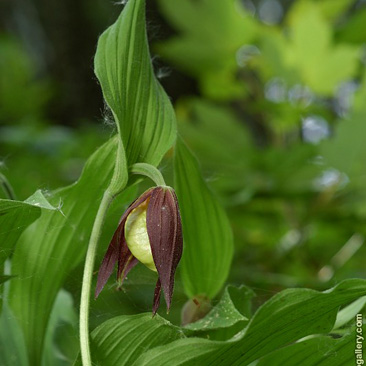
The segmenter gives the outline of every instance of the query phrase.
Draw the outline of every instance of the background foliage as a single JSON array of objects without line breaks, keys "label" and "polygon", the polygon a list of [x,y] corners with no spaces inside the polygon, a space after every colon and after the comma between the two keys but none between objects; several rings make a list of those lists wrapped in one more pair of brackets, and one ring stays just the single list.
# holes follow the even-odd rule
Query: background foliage
[{"label": "background foliage", "polygon": [[[10,200],[5,190],[0,189],[0,268],[5,268],[1,276],[0,365],[71,365],[78,354],[77,317],[84,255],[100,199],[116,170],[116,150],[125,170],[134,162],[148,162],[157,165],[175,140],[175,123],[180,134],[176,146],[165,155],[160,167],[168,183],[176,188],[181,207],[186,248],[178,272],[171,314],[151,320],[148,314],[156,278],[140,265],[129,276],[123,292],[115,292],[113,283],[91,307],[93,358],[102,365],[114,365],[116,360],[133,365],[191,364],[215,361],[223,365],[247,364],[260,358],[259,364],[283,365],[284,357],[308,365],[323,364],[344,365],[353,361],[354,315],[364,308],[366,291],[365,279],[366,191],[366,94],[365,43],[366,3],[360,0],[309,0],[281,1],[163,0],[147,1],[147,38],[144,29],[144,1],[131,0],[115,24],[100,37],[94,65],[100,86],[93,74],[93,62],[98,36],[117,19],[122,7],[106,1],[51,1],[7,2],[0,3],[0,184],[8,180],[14,193]],[[125,206],[147,187],[148,183],[129,180],[127,189],[113,202],[102,234],[97,261],[101,259]],[[131,342],[143,334],[150,335],[140,339],[146,352],[141,356],[140,343]],[[181,310],[183,322],[204,318],[181,329]],[[298,343],[292,342],[313,334],[318,335]],[[240,287],[224,288],[226,282]],[[330,292],[318,292],[337,286]],[[169,99],[175,107],[176,120]]]}]

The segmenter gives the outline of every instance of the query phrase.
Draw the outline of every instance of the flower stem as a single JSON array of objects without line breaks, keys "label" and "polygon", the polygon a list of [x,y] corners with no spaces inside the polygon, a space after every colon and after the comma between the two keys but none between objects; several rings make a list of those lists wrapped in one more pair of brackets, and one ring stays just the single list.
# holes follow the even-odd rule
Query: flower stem
[{"label": "flower stem", "polygon": [[136,163],[132,165],[131,169],[131,173],[136,174],[142,175],[147,177],[154,181],[157,186],[166,186],[165,180],[164,179],[161,173],[155,166],[145,163]]},{"label": "flower stem", "polygon": [[93,271],[97,247],[101,232],[108,208],[114,198],[107,189],[104,194],[96,216],[90,238],[87,252],[85,262],[82,286],[81,295],[79,325],[81,357],[83,366],[92,366],[89,338],[89,307],[91,288]]}]

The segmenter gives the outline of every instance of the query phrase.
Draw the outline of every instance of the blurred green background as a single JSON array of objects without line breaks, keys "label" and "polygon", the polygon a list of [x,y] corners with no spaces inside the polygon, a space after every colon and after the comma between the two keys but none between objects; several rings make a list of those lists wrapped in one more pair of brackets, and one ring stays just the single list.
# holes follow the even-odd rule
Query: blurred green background
[{"label": "blurred green background", "polygon": [[[261,302],[283,288],[300,286],[325,289],[345,278],[365,277],[366,185],[366,0],[305,0],[289,1],[267,0],[147,0],[147,18],[153,65],[160,80],[175,105],[180,133],[198,157],[205,177],[228,212],[234,233],[236,247],[229,282],[253,287]],[[120,14],[121,4],[104,0],[85,1],[1,0],[0,5],[0,173],[7,177],[18,199],[23,200],[40,188],[46,191],[70,184],[78,178],[86,158],[113,134],[113,124],[93,72],[93,58],[98,37]],[[100,302],[93,305],[93,321],[97,324],[112,314],[141,312],[149,309],[153,290],[153,279],[145,269],[139,268],[127,284],[126,301],[122,301],[119,293],[105,291]],[[80,289],[81,266],[71,277],[66,289],[77,295]],[[161,166],[165,175],[171,175],[169,155]],[[184,299],[178,278],[176,298],[183,303]]]}]

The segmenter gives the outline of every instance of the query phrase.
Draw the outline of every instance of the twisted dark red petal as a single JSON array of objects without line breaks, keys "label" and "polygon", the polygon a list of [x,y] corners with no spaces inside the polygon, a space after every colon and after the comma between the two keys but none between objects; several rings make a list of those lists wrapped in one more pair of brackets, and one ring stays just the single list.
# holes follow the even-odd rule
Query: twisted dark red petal
[{"label": "twisted dark red petal", "polygon": [[164,187],[157,187],[152,192],[148,206],[147,213],[147,229],[153,256],[154,262],[156,266],[166,302],[168,310],[170,308],[174,285],[174,277],[176,269],[182,254],[183,242],[180,214],[177,199],[175,193],[172,188]]},{"label": "twisted dark red petal", "polygon": [[95,298],[97,298],[111,275],[114,269],[116,263],[119,257],[119,245],[121,233],[120,224],[113,236],[112,240],[109,245],[108,249],[103,259],[99,270],[98,275],[95,293]]},{"label": "twisted dark red petal", "polygon": [[138,261],[132,254],[128,248],[124,237],[125,223],[129,214],[134,209],[150,197],[154,189],[150,189],[145,192],[129,206],[122,216],[117,229],[114,234],[107,251],[103,259],[99,269],[95,294],[95,298],[97,298],[111,275],[117,262],[118,262],[118,271],[117,275],[121,284],[128,273],[138,262]]}]

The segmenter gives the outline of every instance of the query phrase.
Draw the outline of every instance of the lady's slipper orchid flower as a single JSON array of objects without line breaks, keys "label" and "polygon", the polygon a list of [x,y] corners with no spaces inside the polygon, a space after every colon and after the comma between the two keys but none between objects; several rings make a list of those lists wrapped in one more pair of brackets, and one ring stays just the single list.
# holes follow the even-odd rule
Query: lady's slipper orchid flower
[{"label": "lady's slipper orchid flower", "polygon": [[110,243],[99,270],[95,295],[97,297],[113,272],[114,266],[118,262],[117,278],[121,285],[128,273],[139,261],[144,264],[150,269],[157,272],[159,277],[154,291],[153,314],[157,312],[160,300],[161,288],[163,289],[165,299],[169,310],[173,293],[174,275],[182,254],[183,242],[180,214],[176,195],[172,187],[159,186],[148,190],[130,205],[123,215]]}]

